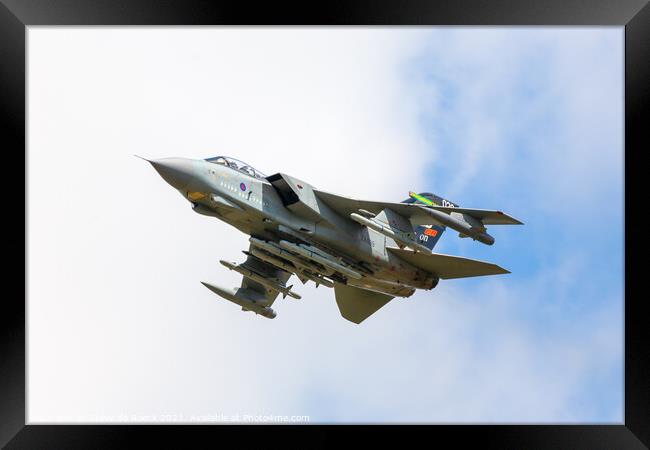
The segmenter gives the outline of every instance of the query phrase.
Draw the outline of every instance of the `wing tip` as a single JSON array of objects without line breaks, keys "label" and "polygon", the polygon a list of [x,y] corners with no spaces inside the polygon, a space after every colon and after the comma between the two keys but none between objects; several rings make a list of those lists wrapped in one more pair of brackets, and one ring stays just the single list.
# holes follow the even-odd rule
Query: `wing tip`
[{"label": "wing tip", "polygon": [[507,224],[516,225],[523,225],[524,223],[517,219],[511,216],[506,214],[503,212],[499,210],[495,212],[501,216],[502,216],[508,220]]}]

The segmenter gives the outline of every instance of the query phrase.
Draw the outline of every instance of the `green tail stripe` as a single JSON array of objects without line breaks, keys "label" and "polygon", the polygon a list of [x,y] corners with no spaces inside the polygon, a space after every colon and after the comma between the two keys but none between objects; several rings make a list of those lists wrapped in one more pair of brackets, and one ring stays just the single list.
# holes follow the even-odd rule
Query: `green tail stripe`
[{"label": "green tail stripe", "polygon": [[432,206],[437,205],[434,202],[429,199],[417,194],[413,192],[409,192],[409,196],[422,203],[429,206]]}]

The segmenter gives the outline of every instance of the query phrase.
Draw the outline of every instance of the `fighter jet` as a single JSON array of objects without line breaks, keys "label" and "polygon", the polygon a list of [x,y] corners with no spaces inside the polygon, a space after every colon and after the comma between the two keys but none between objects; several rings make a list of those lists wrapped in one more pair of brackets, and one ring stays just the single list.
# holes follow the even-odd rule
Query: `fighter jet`
[{"label": "fighter jet", "polygon": [[409,197],[400,203],[358,200],[320,190],[306,182],[283,173],[268,176],[248,164],[225,155],[202,159],[168,158],[148,160],[161,177],[189,202],[194,212],[219,219],[250,236],[245,262],[239,263],[221,260],[221,265],[242,275],[241,286],[232,289],[202,282],[212,292],[248,311],[267,318],[276,318],[276,313],[271,307],[278,296],[301,299],[288,282],[293,274],[304,284],[308,282],[334,289],[334,294],[341,316],[358,325],[395,297],[410,297],[417,289],[432,290],[440,280],[510,273],[496,264],[432,252],[447,227],[463,236],[491,246],[495,239],[487,233],[486,225],[522,224],[501,211],[465,208],[431,193],[409,193]]}]

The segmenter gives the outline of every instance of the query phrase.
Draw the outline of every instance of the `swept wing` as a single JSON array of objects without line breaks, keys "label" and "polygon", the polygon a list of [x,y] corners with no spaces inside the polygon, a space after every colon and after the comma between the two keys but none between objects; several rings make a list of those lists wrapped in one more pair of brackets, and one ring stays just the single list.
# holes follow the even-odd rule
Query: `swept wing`
[{"label": "swept wing", "polygon": [[342,215],[347,217],[352,213],[357,213],[361,209],[377,214],[385,209],[389,209],[404,217],[409,219],[413,225],[445,225],[435,220],[431,215],[426,212],[426,209],[433,209],[447,214],[456,213],[469,215],[480,221],[485,225],[523,224],[519,221],[500,211],[492,210],[423,205],[415,203],[398,203],[358,200],[314,189],[314,193],[326,203],[332,209]]}]

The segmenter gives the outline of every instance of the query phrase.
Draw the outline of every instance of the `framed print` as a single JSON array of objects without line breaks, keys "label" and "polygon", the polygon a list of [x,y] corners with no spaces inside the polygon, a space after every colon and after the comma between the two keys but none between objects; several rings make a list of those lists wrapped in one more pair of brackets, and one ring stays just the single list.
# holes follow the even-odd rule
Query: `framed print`
[{"label": "framed print", "polygon": [[[645,249],[639,228],[647,119],[650,7],[643,1],[605,2],[351,2],[313,7],[284,4],[242,5],[209,2],[5,1],[0,5],[2,66],[0,76],[7,194],[24,187],[24,296],[7,292],[3,317],[0,443],[8,448],[59,447],[118,447],[138,437],[172,446],[224,438],[222,433],[333,432],[355,425],[381,437],[432,426],[437,436],[497,448],[643,448],[649,444],[650,393],[643,289],[639,286]],[[13,201],[5,208],[5,223],[19,228]]]}]

